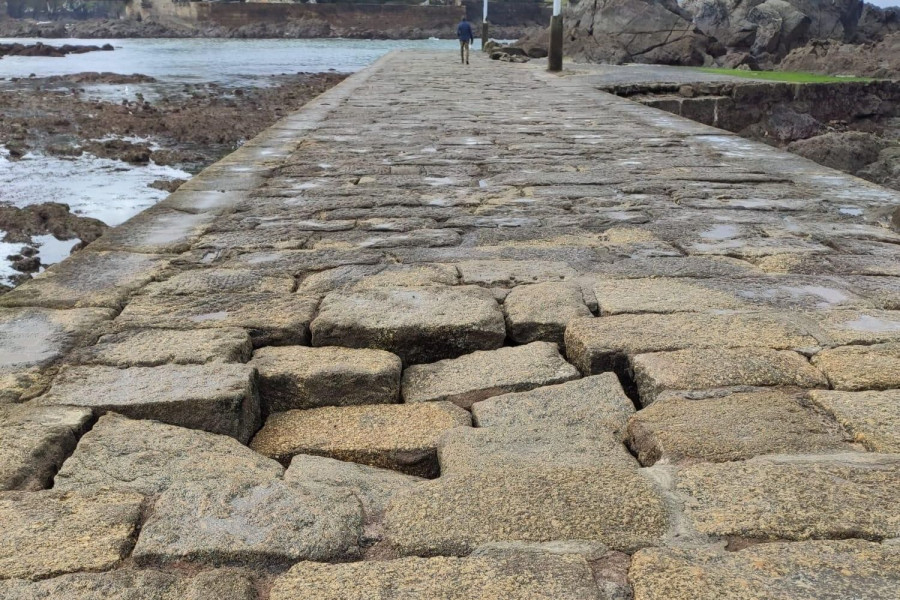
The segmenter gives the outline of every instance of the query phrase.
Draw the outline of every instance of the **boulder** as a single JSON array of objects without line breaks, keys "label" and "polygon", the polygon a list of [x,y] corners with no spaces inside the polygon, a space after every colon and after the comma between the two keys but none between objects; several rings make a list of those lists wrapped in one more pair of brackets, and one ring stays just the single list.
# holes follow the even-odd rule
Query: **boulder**
[{"label": "boulder", "polygon": [[799,138],[788,146],[788,150],[825,166],[851,173],[856,173],[868,165],[879,160],[880,152],[888,146],[889,142],[871,133],[856,131],[833,132],[807,139]]}]

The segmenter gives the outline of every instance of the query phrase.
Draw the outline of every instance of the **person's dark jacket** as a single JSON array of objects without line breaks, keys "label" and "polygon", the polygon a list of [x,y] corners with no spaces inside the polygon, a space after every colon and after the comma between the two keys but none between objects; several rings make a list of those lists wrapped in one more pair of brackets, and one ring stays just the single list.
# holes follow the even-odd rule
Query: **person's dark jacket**
[{"label": "person's dark jacket", "polygon": [[474,42],[474,36],[472,28],[468,21],[463,21],[458,25],[457,32],[457,36],[460,41],[465,41]]}]

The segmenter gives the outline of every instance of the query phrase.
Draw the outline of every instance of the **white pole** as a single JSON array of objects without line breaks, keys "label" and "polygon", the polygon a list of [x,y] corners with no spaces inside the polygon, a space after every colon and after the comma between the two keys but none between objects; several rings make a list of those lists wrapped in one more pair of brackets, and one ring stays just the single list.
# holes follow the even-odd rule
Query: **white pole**
[{"label": "white pole", "polygon": [[[488,13],[488,0],[484,0],[483,5],[483,21],[487,21]],[[558,1],[560,0],[555,0]]]},{"label": "white pole", "polygon": [[553,16],[559,16],[561,12],[561,0],[554,0],[553,7]]}]

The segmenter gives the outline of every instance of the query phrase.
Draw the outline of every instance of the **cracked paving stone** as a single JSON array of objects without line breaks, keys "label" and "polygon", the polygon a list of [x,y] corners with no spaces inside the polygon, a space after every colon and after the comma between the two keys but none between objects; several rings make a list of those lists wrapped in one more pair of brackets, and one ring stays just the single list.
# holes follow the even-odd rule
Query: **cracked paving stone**
[{"label": "cracked paving stone", "polygon": [[591,313],[584,301],[581,286],[574,283],[541,283],[532,285],[523,285],[515,288],[506,296],[503,306],[510,338],[519,343],[542,341],[553,342],[563,346],[565,328],[569,321],[581,317],[592,317]]},{"label": "cracked paving stone", "polygon": [[678,472],[676,489],[683,497],[687,507],[686,516],[702,534],[760,540],[790,540],[859,538],[877,540],[900,537],[900,497],[897,493],[897,483],[900,479],[900,454],[884,454],[852,453],[848,454],[757,457],[744,462],[717,464],[703,464],[687,467]]},{"label": "cracked paving stone", "polygon": [[429,364],[411,366],[404,371],[401,390],[404,401],[410,403],[441,401],[449,401],[468,409],[474,403],[492,396],[513,392],[521,392],[578,378],[579,372],[561,356],[555,344],[547,342],[534,342],[523,346],[501,348],[497,350],[478,352]]},{"label": "cracked paving stone", "polygon": [[36,582],[17,580],[0,581],[0,596],[6,600],[108,600],[112,598],[120,600],[257,600],[257,593],[253,580],[248,573],[237,569],[218,569],[203,571],[194,575],[170,573],[153,570],[120,569],[106,573],[74,573]]},{"label": "cracked paving stone", "polygon": [[112,310],[89,308],[89,309],[55,310],[36,308],[0,308],[0,404],[29,399],[43,392],[52,374],[48,369],[67,352],[75,346],[92,342],[102,331],[102,325],[113,317]]},{"label": "cracked paving stone", "polygon": [[57,375],[49,392],[34,401],[37,405],[68,405],[89,408],[96,413],[117,412],[134,419],[154,419],[165,423],[232,436],[243,442],[247,441],[257,428],[260,416],[255,370],[247,365],[215,363],[202,365],[165,365],[157,367],[135,367],[124,369],[102,366],[67,366]]},{"label": "cracked paving stone", "polygon": [[277,344],[309,344],[309,325],[314,316],[318,303],[318,299],[291,294],[254,293],[237,294],[212,294],[196,296],[136,296],[125,308],[113,324],[120,329],[137,328],[202,329],[211,328],[243,328],[247,330],[255,347]]},{"label": "cracked paving stone", "polygon": [[900,453],[900,390],[852,392],[818,390],[811,392],[811,398],[831,415],[853,435],[855,440],[861,443],[871,452]]},{"label": "cracked paving stone", "polygon": [[809,363],[806,358],[797,352],[752,348],[737,348],[733,349],[708,349],[640,354],[630,360],[642,406],[650,406],[662,392],[746,386],[756,387],[793,386],[804,388],[828,388],[828,383],[823,374]]},{"label": "cracked paving stone", "polygon": [[72,572],[107,570],[114,568],[131,550],[134,536],[139,524],[143,496],[134,493],[104,492],[92,494],[71,493],[48,490],[29,492],[0,492],[0,579],[41,579]]},{"label": "cracked paving stone", "polygon": [[65,491],[90,491],[103,489],[128,490],[147,495],[159,494],[177,482],[227,481],[263,484],[280,478],[285,469],[277,462],[262,456],[230,437],[144,420],[134,420],[115,414],[108,414],[101,417],[92,429],[82,437],[71,456],[64,463],[54,479],[54,489]]},{"label": "cracked paving stone", "polygon": [[472,405],[473,420],[478,427],[515,426],[573,427],[591,430],[607,430],[623,438],[628,420],[635,411],[632,401],[626,396],[616,375],[612,373],[605,373],[600,375],[587,377],[556,385],[538,388],[531,391],[496,396]]},{"label": "cracked paving stone", "polygon": [[31,491],[49,487],[58,468],[75,448],[79,438],[87,429],[92,419],[92,411],[81,408],[59,407],[37,407],[26,404],[20,405],[0,406],[0,490],[20,490]]},{"label": "cracked paving stone", "polygon": [[742,347],[784,349],[818,348],[819,342],[799,326],[778,314],[748,313],[724,314],[690,313],[671,314],[619,315],[597,318],[577,319],[569,323],[566,332],[566,356],[585,374],[593,374],[623,367],[625,356],[638,354],[697,348],[731,348]]},{"label": "cracked paving stone", "polygon": [[557,261],[497,260],[474,260],[457,263],[463,284],[475,284],[487,287],[501,286],[510,287],[523,284],[561,281],[575,277],[579,274],[566,263]]},{"label": "cracked paving stone", "polygon": [[362,526],[362,511],[359,501],[349,492],[336,491],[325,486],[290,483],[278,480],[257,484],[224,480],[178,481],[160,495],[154,505],[154,510],[142,527],[133,555],[138,565],[161,565],[185,561],[221,566],[227,565],[260,568],[306,560],[328,561],[356,557]]},{"label": "cracked paving stone", "polygon": [[858,540],[761,543],[734,553],[711,547],[681,548],[650,548],[641,550],[634,555],[628,577],[634,586],[634,600],[768,600],[773,599],[812,600],[843,600],[848,598],[893,599],[900,597],[900,547]]},{"label": "cracked paving stone", "polygon": [[506,335],[503,314],[489,290],[471,286],[454,286],[337,292],[327,295],[322,302],[317,316],[310,326],[313,346],[341,346],[355,348],[375,348],[389,351],[399,355],[406,365],[452,358],[478,350],[498,349],[503,343]]},{"label": "cracked paving stone", "polygon": [[438,473],[436,451],[438,439],[443,432],[454,427],[470,426],[471,418],[468,412],[449,402],[430,402],[417,404],[392,404],[343,407],[328,407],[306,410],[296,410],[272,414],[252,441],[251,448],[264,455],[285,463],[296,454],[310,454],[400,471],[407,474],[434,478]]},{"label": "cracked paving stone", "polygon": [[834,389],[846,391],[877,390],[900,388],[900,343],[887,343],[867,346],[845,346],[824,350],[812,358],[812,363],[824,372]]},{"label": "cracked paving stone", "polygon": [[148,367],[169,363],[182,364],[203,364],[213,362],[240,363],[247,362],[252,355],[252,344],[246,331],[236,328],[220,329],[170,330],[161,329],[131,330],[102,336],[95,345],[81,349],[71,359],[76,363],[112,366],[121,368],[137,366]]},{"label": "cracked paving stone", "polygon": [[261,348],[256,351],[250,364],[258,369],[260,399],[264,410],[268,413],[326,406],[342,406],[399,402],[402,361],[396,355],[380,350],[328,347],[278,346]]},{"label": "cracked paving stone", "polygon": [[846,435],[837,423],[807,399],[803,391],[774,389],[699,399],[667,397],[634,414],[628,424],[628,444],[644,467],[659,463],[689,464],[696,462],[722,462],[747,459],[758,455],[848,451],[853,449]]},{"label": "cracked paving stone", "polygon": [[149,284],[141,290],[141,294],[152,295],[201,295],[215,293],[293,293],[295,283],[292,277],[267,276],[250,269],[197,269],[179,273],[163,281]]}]

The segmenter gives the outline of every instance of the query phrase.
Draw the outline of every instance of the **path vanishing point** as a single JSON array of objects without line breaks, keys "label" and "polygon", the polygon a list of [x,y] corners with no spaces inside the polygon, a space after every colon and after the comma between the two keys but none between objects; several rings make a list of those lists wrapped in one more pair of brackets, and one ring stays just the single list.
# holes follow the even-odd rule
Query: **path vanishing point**
[{"label": "path vanishing point", "polygon": [[468,69],[455,64],[455,53],[392,53],[287,117],[156,205],[0,299],[0,512],[0,599],[244,600],[623,599],[900,599],[900,238],[875,217],[900,203],[899,194],[758,143],[598,91],[588,76],[547,74],[540,66],[501,64],[478,55]]}]

